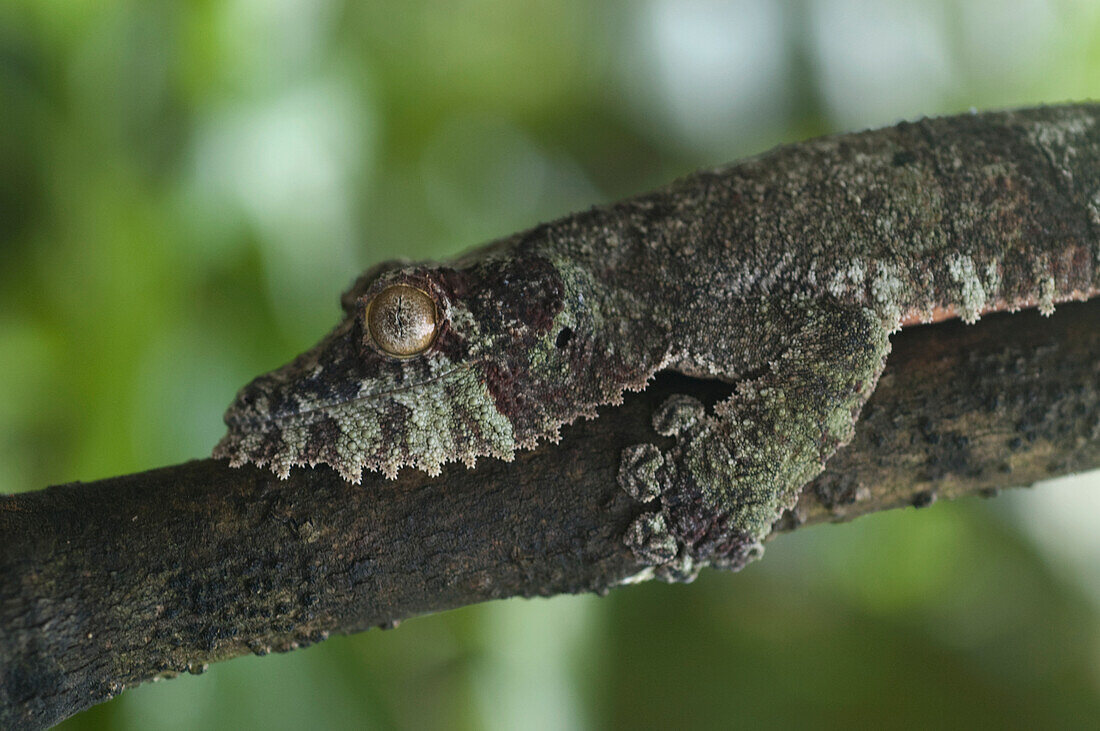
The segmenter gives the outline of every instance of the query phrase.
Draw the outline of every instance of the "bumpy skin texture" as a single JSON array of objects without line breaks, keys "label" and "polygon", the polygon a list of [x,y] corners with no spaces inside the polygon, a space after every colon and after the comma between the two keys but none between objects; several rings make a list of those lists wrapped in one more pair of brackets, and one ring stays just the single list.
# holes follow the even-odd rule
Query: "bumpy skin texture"
[{"label": "bumpy skin texture", "polygon": [[[544,439],[556,440],[559,427],[620,399],[624,389],[642,389],[657,370],[667,369],[732,383],[732,396],[709,411],[692,399],[672,399],[654,416],[655,441],[624,452],[619,483],[646,507],[624,538],[643,564],[667,579],[690,579],[703,564],[737,568],[760,553],[759,541],[831,455],[852,436],[854,422],[881,372],[892,332],[905,325],[957,316],[971,323],[986,311],[1036,306],[1048,314],[1059,301],[1088,298],[1100,291],[1100,105],[1073,106],[935,119],[782,148],[726,168],[702,171],[655,192],[545,224],[442,265],[382,264],[364,274],[343,297],[344,320],[312,350],[243,388],[225,416],[230,430],[214,451],[235,465],[256,462],[285,477],[293,466],[329,464],[354,483],[364,468],[393,475],[405,465],[436,473],[444,462],[505,458]],[[409,359],[390,358],[373,344],[363,316],[374,296],[392,284],[407,284],[434,297],[441,325],[428,350]]]}]

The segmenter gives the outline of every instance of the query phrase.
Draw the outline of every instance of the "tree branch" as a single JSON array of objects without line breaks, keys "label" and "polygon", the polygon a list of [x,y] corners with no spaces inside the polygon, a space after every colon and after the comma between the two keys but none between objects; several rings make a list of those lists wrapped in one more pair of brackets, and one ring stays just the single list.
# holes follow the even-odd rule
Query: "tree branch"
[{"label": "tree branch", "polygon": [[[729,386],[669,375],[599,417],[565,429],[561,443],[519,454],[512,464],[484,459],[474,471],[455,465],[436,478],[407,470],[392,482],[371,473],[356,487],[327,469],[295,470],[285,482],[260,469],[232,469],[210,459],[87,484],[75,483],[0,499],[0,727],[44,727],[155,676],[169,676],[242,654],[289,650],[342,633],[495,598],[609,590],[643,570],[622,541],[627,527],[644,508],[616,486],[620,450],[653,437],[649,423],[653,410],[672,389],[713,403]],[[997,489],[1100,466],[1100,300],[1063,306],[1049,321],[1033,311],[990,316],[974,327],[952,321],[896,334],[890,363],[858,427],[856,440],[834,458],[776,530],[853,517],[875,511]]]}]

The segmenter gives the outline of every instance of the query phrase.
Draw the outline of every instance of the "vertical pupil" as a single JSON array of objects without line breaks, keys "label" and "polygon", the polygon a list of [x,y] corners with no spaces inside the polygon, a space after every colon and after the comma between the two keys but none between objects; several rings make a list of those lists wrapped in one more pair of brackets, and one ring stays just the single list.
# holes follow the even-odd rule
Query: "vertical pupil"
[{"label": "vertical pupil", "polygon": [[407,357],[424,351],[431,343],[437,328],[437,313],[434,299],[426,293],[408,285],[393,285],[381,291],[370,303],[368,311],[368,327],[375,344],[386,353],[401,357]]}]

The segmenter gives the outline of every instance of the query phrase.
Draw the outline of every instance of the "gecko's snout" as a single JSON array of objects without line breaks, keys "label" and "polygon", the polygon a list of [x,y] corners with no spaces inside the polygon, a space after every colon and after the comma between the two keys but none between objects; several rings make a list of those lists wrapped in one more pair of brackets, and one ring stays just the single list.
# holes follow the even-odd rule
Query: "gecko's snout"
[{"label": "gecko's snout", "polygon": [[355,394],[341,394],[339,386],[308,378],[296,379],[287,377],[282,369],[256,378],[239,391],[225,414],[224,421],[230,428],[245,431],[262,430],[273,424],[289,420],[309,421],[312,415],[344,401],[346,396]]},{"label": "gecko's snout", "polygon": [[270,410],[270,399],[265,388],[256,384],[261,379],[255,379],[239,391],[225,413],[224,418],[226,425],[232,428],[259,428],[264,422],[272,420],[273,416]]},{"label": "gecko's snout", "polygon": [[224,415],[224,420],[231,432],[254,432],[270,430],[274,424],[289,422],[309,423],[321,415],[323,411],[356,398],[363,380],[361,356],[355,342],[355,333],[350,324],[344,324],[328,335],[312,349],[279,368],[257,377],[240,389]]}]

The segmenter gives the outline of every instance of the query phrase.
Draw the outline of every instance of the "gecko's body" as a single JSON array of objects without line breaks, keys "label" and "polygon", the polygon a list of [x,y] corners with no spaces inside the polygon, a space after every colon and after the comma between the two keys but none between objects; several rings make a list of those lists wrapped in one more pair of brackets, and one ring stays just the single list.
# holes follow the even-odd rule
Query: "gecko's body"
[{"label": "gecko's body", "polygon": [[1077,106],[936,119],[785,147],[724,169],[698,173],[656,192],[537,227],[443,265],[382,265],[364,274],[344,297],[345,319],[314,350],[244,388],[225,417],[230,430],[215,451],[236,465],[254,461],[284,476],[295,465],[327,463],[353,482],[364,468],[394,473],[405,464],[435,473],[445,462],[501,457],[556,437],[559,427],[621,398],[624,389],[640,389],[663,368],[735,383],[733,395],[708,414],[692,399],[672,399],[655,418],[655,427],[673,446],[640,445],[625,452],[619,481],[632,495],[655,506],[632,526],[627,540],[641,560],[672,576],[686,576],[702,563],[742,565],[779,514],[851,434],[858,411],[873,389],[889,348],[888,335],[900,327],[958,315],[970,323],[986,311],[1037,306],[1048,314],[1058,302],[1100,293],[1100,105]]}]

